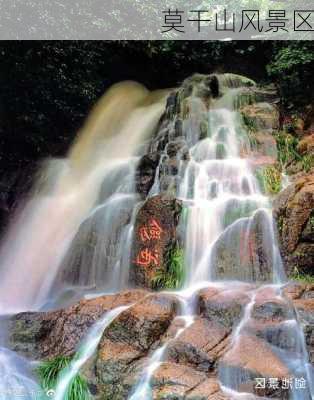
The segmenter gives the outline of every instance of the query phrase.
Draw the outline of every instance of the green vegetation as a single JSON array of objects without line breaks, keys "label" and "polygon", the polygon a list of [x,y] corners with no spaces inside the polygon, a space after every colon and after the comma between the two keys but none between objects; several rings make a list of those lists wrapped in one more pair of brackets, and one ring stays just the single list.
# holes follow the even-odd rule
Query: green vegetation
[{"label": "green vegetation", "polygon": [[277,225],[279,233],[282,233],[283,231],[285,221],[283,216],[281,214],[278,218]]},{"label": "green vegetation", "polygon": [[294,161],[298,161],[301,160],[301,156],[299,154],[296,149],[297,147],[298,141],[295,137],[290,134],[286,132],[278,132],[275,136],[277,144],[278,156],[278,160],[280,163],[282,168],[285,169],[288,165]]},{"label": "green vegetation", "polygon": [[305,172],[309,172],[314,166],[314,155],[310,154],[307,154],[302,157],[302,168]]},{"label": "green vegetation", "polygon": [[284,42],[279,43],[274,42],[272,62],[265,66],[269,77],[277,82],[283,101],[283,105],[288,108],[297,107],[302,107],[302,105],[309,104],[313,98],[313,81],[312,76],[314,65],[314,58],[313,43],[308,43],[305,41],[294,41]]},{"label": "green vegetation", "polygon": [[242,115],[243,121],[246,126],[248,131],[251,133],[255,132],[257,131],[257,127],[255,123],[254,119],[251,118],[244,113],[242,113]]},{"label": "green vegetation", "polygon": [[181,287],[183,283],[185,274],[184,265],[184,251],[180,248],[176,247],[168,252],[165,267],[158,270],[152,282],[153,288],[158,289],[177,289]]},{"label": "green vegetation", "polygon": [[[52,389],[56,388],[61,371],[68,367],[71,361],[71,357],[62,356],[58,356],[50,360],[46,361],[40,365],[37,371],[39,377],[41,381],[41,385],[45,392]],[[90,400],[90,395],[89,390],[86,382],[82,376],[77,375],[72,381],[67,392],[66,396],[64,400]]]},{"label": "green vegetation", "polygon": [[307,284],[314,284],[314,275],[305,274],[301,273],[296,266],[292,275],[290,275],[290,279],[295,281]]},{"label": "green vegetation", "polygon": [[306,154],[302,156],[297,152],[298,139],[290,133],[284,132],[278,132],[275,136],[277,144],[278,156],[278,160],[280,164],[282,169],[286,169],[290,165],[294,163],[299,163],[300,169],[305,172],[309,172],[314,166],[314,155],[310,154]]},{"label": "green vegetation", "polygon": [[273,194],[278,194],[281,189],[281,174],[279,170],[274,166],[267,166],[256,171],[256,177],[264,193]]}]

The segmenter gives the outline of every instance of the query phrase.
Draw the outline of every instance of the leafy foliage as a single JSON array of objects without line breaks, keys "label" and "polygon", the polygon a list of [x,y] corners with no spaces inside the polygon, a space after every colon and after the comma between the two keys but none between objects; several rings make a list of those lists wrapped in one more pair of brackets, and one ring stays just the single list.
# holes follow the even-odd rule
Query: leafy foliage
[{"label": "leafy foliage", "polygon": [[156,289],[177,289],[181,287],[183,283],[185,274],[184,267],[184,254],[183,249],[176,247],[168,252],[165,268],[162,268],[157,271],[156,275],[153,280],[153,287]]},{"label": "leafy foliage", "polygon": [[284,105],[290,107],[305,104],[309,104],[313,98],[313,83],[314,57],[314,43],[310,41],[299,42],[301,41],[290,41],[288,42],[274,42],[274,57],[271,62],[267,65],[267,71],[270,78],[276,80],[280,89]]},{"label": "leafy foliage", "polygon": [[302,157],[302,168],[305,172],[309,172],[314,166],[314,155],[312,154],[307,154]]},{"label": "leafy foliage", "polygon": [[[41,381],[41,385],[46,392],[51,389],[55,389],[58,383],[60,376],[61,371],[68,367],[71,361],[71,357],[58,356],[41,364],[38,369],[38,375]],[[77,375],[72,381],[67,392],[66,396],[64,400],[90,400],[90,395],[87,383],[80,375]]]},{"label": "leafy foliage", "polygon": [[288,133],[284,132],[278,132],[275,136],[277,145],[278,155],[278,160],[284,170],[291,162],[301,160],[301,157],[297,151],[297,146],[298,142],[296,138],[292,135]]}]

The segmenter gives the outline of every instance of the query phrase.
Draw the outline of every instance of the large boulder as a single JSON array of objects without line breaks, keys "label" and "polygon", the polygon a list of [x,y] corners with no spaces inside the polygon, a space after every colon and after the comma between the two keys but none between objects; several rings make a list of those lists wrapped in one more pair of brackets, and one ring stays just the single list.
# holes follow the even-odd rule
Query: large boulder
[{"label": "large boulder", "polygon": [[168,347],[167,352],[167,360],[181,364],[190,366],[199,371],[208,373],[214,370],[218,359],[223,353],[226,347],[229,342],[228,338],[230,331],[220,324],[204,318],[197,317],[191,325],[181,333],[178,338],[172,341]]},{"label": "large boulder", "polygon": [[175,248],[177,241],[177,227],[181,211],[181,202],[176,199],[159,195],[147,199],[138,212],[134,228],[134,234],[131,259],[130,276],[130,280],[134,285],[142,287],[152,288],[154,279],[159,271],[165,271],[167,266],[167,256],[170,249]]},{"label": "large boulder", "polygon": [[269,282],[273,281],[274,273],[274,262],[272,228],[272,222],[266,210],[258,210],[252,217],[240,219],[231,225],[223,232],[214,245],[210,262],[213,267],[212,277],[217,280],[236,280],[250,282]]},{"label": "large boulder", "polygon": [[124,399],[138,380],[145,367],[149,351],[154,344],[158,344],[161,337],[167,330],[176,312],[176,301],[174,297],[167,295],[151,295],[146,297],[119,315],[116,319],[105,331],[99,346],[95,362],[95,369],[98,385],[98,391],[107,395],[111,399]]},{"label": "large boulder", "polygon": [[47,312],[30,312],[18,314],[12,317],[9,323],[9,344],[11,349],[29,358],[38,359],[52,358],[59,355],[69,356],[74,354],[80,341],[85,337],[89,328],[107,312],[119,306],[131,304],[138,301],[147,295],[146,291],[136,290],[113,295],[104,296],[89,300],[83,300],[74,305],[62,310]]},{"label": "large boulder", "polygon": [[136,189],[139,194],[145,199],[154,183],[156,171],[159,161],[160,157],[160,153],[154,152],[143,156],[140,160],[137,167],[136,174]]},{"label": "large boulder", "polygon": [[228,289],[228,285],[224,288],[210,287],[200,291],[199,296],[199,306],[200,312],[203,317],[220,325],[221,325],[230,330],[239,323],[244,311],[245,307],[250,301],[250,297],[248,293],[250,289],[253,289],[253,286],[245,285],[241,285],[233,289]]},{"label": "large boulder", "polygon": [[221,360],[219,365],[220,373],[219,371],[220,378],[223,384],[241,392],[249,392],[264,395],[269,395],[273,398],[288,399],[289,394],[286,391],[278,389],[271,390],[260,394],[256,387],[256,378],[264,378],[267,380],[274,377],[278,379],[279,382],[290,378],[290,372],[285,364],[275,353],[269,344],[253,335],[246,334],[242,334],[233,345]]},{"label": "large boulder", "polygon": [[270,131],[279,129],[279,112],[276,106],[270,104],[265,102],[260,102],[262,103],[257,103],[243,106],[240,110],[247,124],[251,126],[254,129],[258,130],[262,129],[263,130],[268,130]]},{"label": "large boulder", "polygon": [[285,264],[288,273],[294,272],[295,267],[300,272],[304,272],[310,274],[314,274],[314,173],[302,174],[298,177],[284,190],[278,195],[274,202],[274,215],[277,223],[280,248]]}]

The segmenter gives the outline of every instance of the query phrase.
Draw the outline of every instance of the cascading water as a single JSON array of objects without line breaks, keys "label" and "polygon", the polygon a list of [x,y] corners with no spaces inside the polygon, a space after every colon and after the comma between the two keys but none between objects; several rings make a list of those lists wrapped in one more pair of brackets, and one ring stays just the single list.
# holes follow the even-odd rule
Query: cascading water
[{"label": "cascading water", "polygon": [[[85,286],[95,286],[95,280],[100,279],[101,289],[107,277],[100,277],[97,269],[105,257],[115,265],[119,256],[111,253],[112,244],[108,238],[102,238],[101,249],[96,243],[96,250],[89,254],[89,260],[93,265],[90,271],[82,272],[80,263],[86,262],[86,250],[82,250],[80,243],[84,238],[92,245],[93,235],[103,232],[104,228],[114,235],[113,219],[117,225],[128,224],[128,211],[134,207],[136,197],[132,184],[134,180],[134,157],[140,144],[151,134],[163,110],[162,102],[152,103],[152,97],[142,86],[132,83],[127,83],[114,86],[104,97],[95,108],[66,160],[51,162],[41,175],[38,186],[33,196],[17,216],[8,233],[0,252],[1,263],[0,274],[1,287],[0,294],[1,313],[7,314],[36,309],[45,304],[49,299],[52,287],[58,274],[62,274],[62,265],[66,256],[67,270],[75,269],[70,283]],[[107,245],[107,254],[102,254],[102,245]],[[115,232],[116,242],[122,232]],[[119,271],[115,271],[111,275],[119,275]],[[118,178],[125,174],[124,181]],[[108,266],[109,271],[113,271],[113,266]],[[81,231],[77,231],[82,223]],[[29,284],[25,284],[31,277]]]},{"label": "cascading water", "polygon": [[[215,280],[232,281],[226,284],[231,289],[234,281],[277,284],[268,296],[270,302],[274,297],[282,301],[280,289],[285,280],[282,262],[275,236],[269,200],[260,191],[258,182],[252,170],[249,157],[245,158],[241,153],[250,154],[250,144],[237,106],[244,104],[241,95],[243,81],[222,76],[218,78],[222,96],[211,104],[209,111],[195,94],[194,88],[184,107],[189,109],[189,117],[182,120],[182,135],[189,148],[190,160],[186,162],[186,150],[176,153],[179,164],[177,176],[165,180],[162,174],[169,159],[167,155],[167,145],[157,170],[156,179],[150,194],[154,195],[160,192],[173,193],[183,201],[186,216],[184,241],[186,273],[185,290],[197,290],[198,287]],[[313,373],[304,344],[303,332],[298,323],[292,309],[290,319],[282,324],[295,327],[286,335],[296,336],[294,348],[285,348],[284,343],[279,355],[288,366],[291,376],[307,378],[308,386],[306,390],[292,391],[291,399],[310,399],[314,394],[312,385]],[[219,366],[219,374],[222,386],[227,394],[233,398],[256,398],[241,389],[241,383],[247,379],[239,373],[226,371],[225,367]],[[247,305],[242,320],[234,333],[230,353],[235,350],[250,322],[252,308],[256,307],[255,299],[260,292],[267,291],[268,285],[255,289],[251,294],[251,302]],[[135,400],[150,398],[142,393],[156,366],[156,356],[159,362],[168,345],[164,345],[152,355],[146,375],[146,385],[140,382]],[[181,138],[176,138],[176,117],[170,122],[168,142],[178,142]],[[222,253],[226,248],[230,255],[226,265],[220,265]],[[207,125],[206,135],[200,141],[200,125],[205,121]],[[282,323],[274,329],[273,336],[280,335]],[[259,235],[258,247],[251,240],[252,235]],[[241,349],[236,355],[241,358]]]},{"label": "cascading water", "polygon": [[[249,138],[238,108],[255,99],[243,94],[252,81],[226,74],[210,80],[197,76],[188,90],[184,86],[176,93],[180,106],[168,103],[166,113],[172,107],[172,117],[159,125],[159,130],[150,143],[151,152],[160,148],[160,137],[165,143],[149,195],[165,194],[179,198],[182,202],[184,212],[180,224],[180,241],[184,243],[186,274],[182,290],[170,293],[178,298],[181,308],[177,318],[183,320],[183,325],[169,341],[160,340],[160,347],[149,353],[147,363],[129,394],[129,400],[147,400],[153,398],[152,378],[154,374],[166,358],[169,345],[194,323],[194,314],[198,313],[195,300],[201,288],[218,287],[230,291],[244,291],[250,298],[239,323],[233,330],[231,343],[218,366],[219,379],[223,392],[231,399],[256,399],[246,387],[248,381],[253,379],[231,363],[236,359],[245,359],[246,346],[252,339],[265,335],[274,353],[285,366],[289,377],[306,377],[307,390],[289,392],[289,400],[310,400],[314,394],[312,369],[309,363],[303,333],[294,310],[282,294],[285,275],[274,231],[269,198],[262,194],[252,165],[254,156]],[[138,147],[154,128],[163,110],[161,103],[151,104],[144,89],[132,85],[125,90],[120,87],[117,94],[114,89],[98,108],[70,153],[68,160],[53,165],[52,176],[58,168],[58,176],[46,183],[19,215],[2,250],[1,283],[0,299],[3,313],[36,309],[48,302],[52,287],[55,294],[67,290],[94,292],[115,292],[127,287],[134,225],[138,209],[141,204],[134,182],[138,160]],[[68,384],[95,350],[105,328],[126,308],[121,307],[107,314],[91,330],[69,368],[64,371],[56,392],[57,400],[63,400]],[[261,305],[276,308],[286,317],[272,322],[268,331],[263,331],[259,316]],[[24,369],[20,374],[17,361],[12,360],[12,377],[22,376],[26,387],[31,389],[37,385]],[[28,275],[35,278],[22,294],[21,290]],[[212,93],[209,99],[203,100],[202,94],[208,90],[208,82]],[[175,163],[169,156],[169,150],[176,148]],[[1,385],[14,385],[14,382],[1,381]],[[12,359],[11,355],[4,350],[5,359]],[[120,102],[125,99],[125,108]]]},{"label": "cascading water", "polygon": [[[45,306],[56,307],[55,301],[60,297],[60,292],[73,288],[77,290],[89,290],[115,291],[126,283],[128,276],[128,245],[130,248],[132,229],[132,215],[139,200],[134,188],[135,168],[139,148],[152,133],[163,111],[164,93],[151,94],[139,84],[129,82],[115,85],[99,102],[91,114],[69,153],[67,159],[49,161],[41,172],[34,190],[30,198],[18,212],[13,221],[0,249],[0,315],[14,314],[25,311],[37,310]],[[0,368],[2,372],[0,380],[1,398],[10,400],[22,397],[27,400],[39,399],[42,393],[31,372],[32,368],[28,362],[1,347]],[[89,243],[92,247],[95,233],[102,239],[91,251],[85,250]],[[81,267],[87,261],[93,265],[90,270]],[[106,261],[108,273],[102,273],[104,260]],[[0,339],[5,336],[5,328],[1,328]],[[18,386],[22,390],[20,395],[15,393]]]}]

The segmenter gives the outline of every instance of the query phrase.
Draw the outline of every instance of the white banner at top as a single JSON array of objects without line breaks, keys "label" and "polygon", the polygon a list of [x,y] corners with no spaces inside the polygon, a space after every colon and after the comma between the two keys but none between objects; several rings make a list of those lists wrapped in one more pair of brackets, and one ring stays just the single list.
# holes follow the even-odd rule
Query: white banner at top
[{"label": "white banner at top", "polygon": [[314,36],[314,0],[309,0],[0,0],[0,39],[37,39],[58,40],[62,39],[103,40],[232,40],[312,40]]}]

